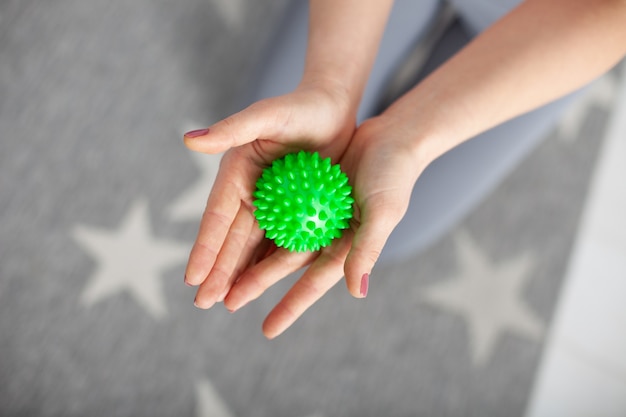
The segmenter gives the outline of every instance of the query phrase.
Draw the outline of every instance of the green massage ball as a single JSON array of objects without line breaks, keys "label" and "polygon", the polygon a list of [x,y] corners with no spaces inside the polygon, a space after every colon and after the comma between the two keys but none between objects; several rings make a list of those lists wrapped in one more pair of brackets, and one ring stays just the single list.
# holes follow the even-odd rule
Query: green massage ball
[{"label": "green massage ball", "polygon": [[256,184],[256,191],[252,194],[255,198],[253,204],[256,208],[254,214],[261,229],[265,230],[266,237],[273,240],[277,246],[298,252],[315,251],[330,245],[332,240],[341,236],[343,230],[349,227],[349,222],[353,215],[351,191],[347,175],[342,172],[338,164],[332,165],[330,158],[322,159],[317,152],[313,153],[302,151],[284,156],[274,161],[271,166],[265,169]]}]

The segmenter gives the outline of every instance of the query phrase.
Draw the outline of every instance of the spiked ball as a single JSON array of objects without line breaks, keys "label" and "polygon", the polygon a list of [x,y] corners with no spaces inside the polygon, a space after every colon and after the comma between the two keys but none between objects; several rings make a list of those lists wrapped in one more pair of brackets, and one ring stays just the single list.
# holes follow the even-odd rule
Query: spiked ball
[{"label": "spiked ball", "polygon": [[330,158],[322,159],[317,152],[311,153],[301,151],[297,153],[292,153],[274,161],[271,166],[265,169],[256,184],[257,189],[252,195],[256,198],[253,203],[256,208],[254,214],[261,229],[265,230],[266,237],[273,240],[277,246],[298,252],[315,251],[330,245],[332,240],[341,236],[343,230],[349,227],[349,222],[353,214],[352,208],[353,200],[347,175],[342,172],[339,165],[332,165]]}]

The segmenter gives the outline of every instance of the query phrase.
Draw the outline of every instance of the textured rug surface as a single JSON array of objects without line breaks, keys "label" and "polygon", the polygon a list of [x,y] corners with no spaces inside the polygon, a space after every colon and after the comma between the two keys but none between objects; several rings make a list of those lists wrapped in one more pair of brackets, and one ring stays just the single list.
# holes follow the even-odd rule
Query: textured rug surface
[{"label": "textured rug surface", "polygon": [[0,3],[0,416],[285,416],[500,416],[524,413],[560,289],[617,80],[612,73],[598,80],[574,106],[547,139],[461,224],[424,252],[397,262],[377,266],[367,300],[352,300],[341,283],[281,337],[269,343],[260,333],[261,320],[291,284],[288,279],[233,316],[220,306],[204,312],[192,307],[194,292],[182,284],[184,265],[220,158],[191,154],[180,141],[184,131],[205,126],[228,114],[286,1],[225,0],[54,1],[7,0]]}]

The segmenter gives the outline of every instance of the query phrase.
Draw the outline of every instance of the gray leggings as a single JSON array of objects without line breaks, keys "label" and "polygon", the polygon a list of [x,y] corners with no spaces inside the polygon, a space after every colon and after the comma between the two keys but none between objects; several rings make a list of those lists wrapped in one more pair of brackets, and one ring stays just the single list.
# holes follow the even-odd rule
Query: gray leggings
[{"label": "gray leggings", "polygon": [[[548,133],[573,97],[571,95],[500,125],[464,143],[433,162],[421,176],[414,187],[408,212],[391,236],[381,256],[381,260],[396,259],[414,254],[433,243],[453,227],[491,191]],[[404,58],[425,35],[442,6],[441,0],[396,0],[358,115],[359,122],[373,116],[379,107],[381,98],[388,81]],[[246,97],[248,103],[291,91],[299,82],[304,65],[308,20],[307,0],[294,0],[290,6],[261,65],[255,72],[256,76]],[[518,0],[460,0],[453,2],[467,39],[478,33],[515,6]],[[452,53],[443,41],[431,55],[445,56]]]}]

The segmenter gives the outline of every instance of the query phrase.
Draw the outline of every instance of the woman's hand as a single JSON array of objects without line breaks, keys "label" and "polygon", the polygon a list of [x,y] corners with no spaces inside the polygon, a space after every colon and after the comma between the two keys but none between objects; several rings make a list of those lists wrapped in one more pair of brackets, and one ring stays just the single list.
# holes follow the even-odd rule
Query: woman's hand
[{"label": "woman's hand", "polygon": [[195,304],[204,309],[225,298],[225,307],[235,310],[280,278],[315,260],[305,275],[270,316],[264,328],[268,337],[276,336],[310,304],[315,295],[324,292],[329,283],[315,280],[316,273],[324,274],[324,263],[342,266],[351,241],[349,234],[321,253],[290,253],[282,249],[274,250],[258,227],[252,213],[252,194],[261,171],[275,159],[296,150],[314,150],[336,162],[340,160],[355,130],[356,113],[392,4],[392,0],[316,0],[309,3],[309,31],[302,83],[293,93],[259,102],[203,131],[189,132],[184,141],[191,150],[209,153],[227,152],[224,156],[201,223],[199,234],[191,252],[186,272],[186,283],[199,286]]},{"label": "woman's hand", "polygon": [[263,331],[267,337],[272,338],[283,332],[309,307],[320,298],[345,275],[350,293],[357,298],[366,297],[370,273],[387,239],[406,211],[413,185],[420,172],[420,159],[409,145],[409,141],[404,132],[388,118],[380,117],[366,122],[357,130],[341,161],[342,169],[346,171],[354,187],[356,210],[350,229],[345,230],[342,237],[317,253],[292,253],[280,248],[243,272],[225,297],[224,303],[229,310],[234,311],[261,295],[266,289],[289,274],[306,265],[310,265],[300,278],[270,313],[263,324]]},{"label": "woman's hand", "polygon": [[[199,286],[194,304],[201,308],[210,308],[215,302],[223,300],[241,273],[266,255],[271,248],[255,221],[253,214],[252,197],[256,181],[262,170],[275,159],[293,151],[304,149],[318,151],[324,157],[330,157],[335,163],[341,158],[355,127],[355,113],[342,89],[335,85],[310,85],[302,85],[292,93],[258,102],[240,112],[217,123],[207,130],[191,132],[185,135],[185,143],[190,149],[206,153],[218,153],[226,151],[204,213],[197,238],[191,252],[186,270],[185,280],[188,285]],[[279,250],[288,263],[299,267],[311,260],[312,254],[292,254]]]},{"label": "woman's hand", "polygon": [[[204,309],[223,298],[227,308],[235,310],[262,294],[264,290],[288,274],[306,265],[311,265],[269,315],[262,328],[270,339],[281,333],[345,274],[349,292],[359,298],[367,293],[369,274],[391,232],[406,212],[413,184],[427,164],[445,152],[480,132],[574,90],[607,70],[623,57],[626,50],[625,2],[605,0],[578,0],[526,1],[491,27],[395,103],[382,115],[363,124],[354,135],[354,109],[359,101],[390,4],[374,0],[359,8],[355,0],[311,2],[312,24],[304,79],[315,79],[316,74],[331,74],[327,79],[344,80],[329,88],[305,86],[288,95],[263,101],[213,126],[208,134],[186,136],[186,143],[191,149],[211,153],[229,150],[224,157],[187,268],[187,283],[199,286],[196,303]],[[341,164],[352,182],[356,208],[352,228],[330,246],[317,253],[290,253],[282,249],[272,250],[255,223],[251,203],[255,181],[263,168],[276,158],[299,149],[315,150]]]}]

